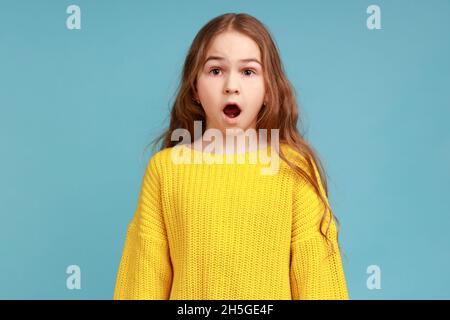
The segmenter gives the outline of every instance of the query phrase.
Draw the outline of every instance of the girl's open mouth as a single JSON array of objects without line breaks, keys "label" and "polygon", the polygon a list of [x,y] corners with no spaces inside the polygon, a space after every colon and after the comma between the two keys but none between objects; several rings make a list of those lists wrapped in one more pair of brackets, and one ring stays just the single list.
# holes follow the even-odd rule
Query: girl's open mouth
[{"label": "girl's open mouth", "polygon": [[223,113],[229,118],[235,118],[240,115],[241,111],[241,110],[237,104],[231,103],[229,104],[227,104],[223,110]]}]

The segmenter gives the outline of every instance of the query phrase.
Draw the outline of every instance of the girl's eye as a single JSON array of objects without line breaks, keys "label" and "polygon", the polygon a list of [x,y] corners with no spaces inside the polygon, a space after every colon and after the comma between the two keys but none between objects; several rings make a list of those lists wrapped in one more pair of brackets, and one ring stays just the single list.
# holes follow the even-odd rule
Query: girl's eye
[{"label": "girl's eye", "polygon": [[[254,70],[250,69],[245,69],[243,72],[244,75],[247,76],[251,76],[257,73]],[[211,74],[215,76],[220,74],[221,71],[220,68],[213,68],[208,72]]]},{"label": "girl's eye", "polygon": [[218,73],[213,71],[220,71],[220,69],[218,68],[214,68],[209,71],[211,74],[211,71],[213,75],[218,75]]},{"label": "girl's eye", "polygon": [[254,70],[250,69],[245,69],[244,72],[245,75],[251,76],[252,74],[256,74],[256,72]]}]

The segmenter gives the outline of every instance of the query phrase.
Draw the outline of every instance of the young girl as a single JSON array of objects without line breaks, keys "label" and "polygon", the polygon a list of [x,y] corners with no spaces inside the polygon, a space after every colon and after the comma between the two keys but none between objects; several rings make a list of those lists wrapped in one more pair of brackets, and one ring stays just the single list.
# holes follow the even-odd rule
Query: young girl
[{"label": "young girl", "polygon": [[[170,128],[155,141],[163,141],[162,148],[150,158],[145,172],[135,214],[129,225],[115,286],[114,299],[265,299],[349,299],[340,255],[335,218],[329,205],[325,175],[320,162],[312,148],[296,129],[299,112],[293,89],[285,75],[276,46],[268,31],[260,21],[246,14],[224,14],[208,22],[197,34],[185,60],[180,88],[171,113]],[[273,174],[261,174],[262,163],[248,161],[263,153],[282,160]],[[258,136],[252,140],[245,135],[244,143],[235,151],[228,148],[239,132],[248,130],[266,132],[267,141]],[[212,140],[206,136],[212,130],[215,134],[215,149],[209,148]],[[190,143],[181,143],[173,137],[184,137]],[[243,162],[224,160],[242,157]],[[178,161],[183,160],[205,159],[209,161]],[[221,133],[224,139],[217,138],[217,133]]]}]

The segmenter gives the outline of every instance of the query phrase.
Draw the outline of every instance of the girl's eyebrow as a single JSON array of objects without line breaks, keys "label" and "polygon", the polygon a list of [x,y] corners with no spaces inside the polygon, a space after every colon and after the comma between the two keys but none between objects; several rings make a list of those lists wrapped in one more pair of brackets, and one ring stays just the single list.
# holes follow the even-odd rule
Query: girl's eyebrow
[{"label": "girl's eyebrow", "polygon": [[[227,60],[226,58],[218,56],[209,56],[205,61],[205,65],[208,61],[212,60],[216,60],[223,61]],[[258,60],[254,58],[248,58],[246,59],[242,59],[238,61],[243,62],[255,62],[262,66],[262,63]]]}]

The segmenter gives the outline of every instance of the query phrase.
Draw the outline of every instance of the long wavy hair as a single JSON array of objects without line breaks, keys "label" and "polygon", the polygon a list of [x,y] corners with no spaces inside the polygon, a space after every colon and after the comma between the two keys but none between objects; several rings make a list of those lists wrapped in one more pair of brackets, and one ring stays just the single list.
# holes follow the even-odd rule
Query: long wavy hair
[{"label": "long wavy hair", "polygon": [[[339,248],[338,238],[340,223],[329,206],[327,180],[323,166],[313,147],[306,142],[303,135],[298,131],[297,126],[300,111],[295,96],[295,91],[285,74],[277,47],[268,30],[261,22],[251,15],[240,13],[227,13],[214,18],[204,25],[197,34],[192,43],[185,59],[179,86],[170,114],[170,124],[168,129],[151,141],[153,152],[160,143],[159,150],[175,146],[179,142],[170,140],[172,133],[175,129],[182,128],[190,131],[191,140],[194,140],[194,121],[202,121],[203,134],[206,128],[206,116],[204,110],[195,100],[197,77],[204,62],[209,44],[219,34],[228,31],[236,31],[249,37],[255,41],[261,52],[265,85],[267,96],[266,103],[261,108],[257,116],[256,129],[267,129],[267,141],[271,141],[270,129],[279,129],[279,142],[286,144],[299,153],[306,161],[305,163],[312,175],[308,174],[302,168],[289,160],[279,147],[279,157],[301,177],[307,180],[313,187],[325,208],[320,225],[320,231],[330,245],[334,248],[328,234],[330,223],[334,220],[337,224],[336,240]],[[328,219],[326,231],[322,228]],[[319,181],[316,175],[317,171],[320,177]],[[326,217],[328,211],[331,217]],[[323,186],[324,194],[320,191]],[[320,186],[320,179],[324,184]]]}]

